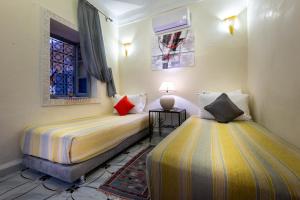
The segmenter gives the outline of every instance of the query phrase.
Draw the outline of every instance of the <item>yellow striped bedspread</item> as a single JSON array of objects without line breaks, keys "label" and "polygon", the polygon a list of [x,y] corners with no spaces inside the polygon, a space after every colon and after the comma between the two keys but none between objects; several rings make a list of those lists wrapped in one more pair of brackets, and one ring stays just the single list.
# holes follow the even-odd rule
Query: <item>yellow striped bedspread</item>
[{"label": "yellow striped bedspread", "polygon": [[22,138],[21,147],[23,153],[29,155],[49,160],[50,161],[63,164],[69,164],[82,162],[101,154],[113,148],[129,137],[146,128],[148,124],[148,115],[144,113],[142,114],[132,114],[124,116],[113,115],[109,116],[83,118],[40,126],[33,126],[26,128]]},{"label": "yellow striped bedspread", "polygon": [[253,122],[238,121],[227,124],[218,123],[212,120],[206,120],[195,117],[191,117],[150,152],[147,158],[147,178],[152,200],[175,200],[179,199],[186,200],[192,199],[196,200],[201,199],[237,199],[241,200],[254,199],[300,199],[300,152],[298,148],[287,143],[278,137],[271,134],[264,128]]}]

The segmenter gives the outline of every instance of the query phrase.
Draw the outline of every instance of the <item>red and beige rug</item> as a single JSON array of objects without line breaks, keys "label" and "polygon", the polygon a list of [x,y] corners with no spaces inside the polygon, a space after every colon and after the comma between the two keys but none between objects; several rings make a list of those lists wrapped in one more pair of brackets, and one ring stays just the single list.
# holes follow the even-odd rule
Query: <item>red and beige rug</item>
[{"label": "red and beige rug", "polygon": [[123,199],[144,200],[149,200],[150,196],[147,185],[146,176],[146,160],[147,154],[154,148],[150,146],[143,150],[135,156],[126,164],[120,169],[108,180],[101,186],[99,188],[100,191],[108,195],[113,195]]}]

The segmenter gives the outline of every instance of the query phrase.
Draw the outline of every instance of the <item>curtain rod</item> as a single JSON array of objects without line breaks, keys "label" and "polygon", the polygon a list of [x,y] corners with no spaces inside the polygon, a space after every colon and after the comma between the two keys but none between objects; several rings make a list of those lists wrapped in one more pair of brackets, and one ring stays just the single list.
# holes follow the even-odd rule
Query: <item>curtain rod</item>
[{"label": "curtain rod", "polygon": [[98,10],[98,12],[102,14],[105,18],[106,22],[113,22],[113,19],[112,18],[108,16],[100,10],[97,8],[92,4],[88,1],[86,1],[88,4]]}]

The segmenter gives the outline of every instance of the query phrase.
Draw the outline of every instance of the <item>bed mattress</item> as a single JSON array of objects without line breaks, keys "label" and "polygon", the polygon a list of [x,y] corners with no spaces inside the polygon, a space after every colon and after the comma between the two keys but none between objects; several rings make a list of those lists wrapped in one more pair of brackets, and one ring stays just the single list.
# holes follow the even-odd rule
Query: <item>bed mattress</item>
[{"label": "bed mattress", "polygon": [[211,120],[206,120],[195,117],[191,117],[157,146],[148,156],[147,161],[147,172],[148,182],[151,193],[151,199],[155,200],[173,199],[259,199],[300,199],[300,153],[299,149],[275,136],[259,125],[253,122],[238,121],[227,124],[221,124]]},{"label": "bed mattress", "polygon": [[109,116],[83,118],[67,121],[39,126],[31,126],[25,129],[22,139],[21,146],[22,151],[24,154],[34,156],[54,162],[64,164],[70,164],[79,163],[85,161],[109,150],[113,148],[129,137],[146,128],[148,124],[148,115],[144,113],[142,114],[132,114],[124,116],[113,115]]}]

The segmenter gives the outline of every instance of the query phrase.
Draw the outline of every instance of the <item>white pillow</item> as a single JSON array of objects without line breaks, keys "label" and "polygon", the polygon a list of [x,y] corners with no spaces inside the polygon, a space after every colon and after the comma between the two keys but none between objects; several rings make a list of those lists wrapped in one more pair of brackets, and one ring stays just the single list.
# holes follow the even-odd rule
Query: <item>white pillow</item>
[{"label": "white pillow", "polygon": [[[142,94],[131,95],[127,95],[128,99],[135,105],[129,112],[129,113],[134,114],[141,113],[143,112],[146,105],[146,94],[142,93]],[[114,106],[126,95],[119,95],[117,93],[113,99]],[[116,108],[115,110],[114,108],[113,113],[117,113]]]},{"label": "white pillow", "polygon": [[[246,94],[236,93],[232,92],[231,94],[230,92],[226,94],[228,95],[228,96],[237,107],[243,111],[244,111],[244,114],[236,119],[234,120],[251,120],[250,109],[249,111],[248,100],[249,96]],[[204,107],[212,103],[215,99],[221,95],[221,93],[202,93],[200,94],[199,95],[199,100],[200,110],[199,114],[201,118],[208,119],[215,119],[209,112],[204,109]]]},{"label": "white pillow", "polygon": [[[215,94],[220,96],[222,93],[225,93],[223,92],[209,91],[203,91],[198,94]],[[229,92],[225,92],[227,95],[236,94],[242,94],[242,90],[240,89],[236,89],[238,90],[234,90]]]}]

